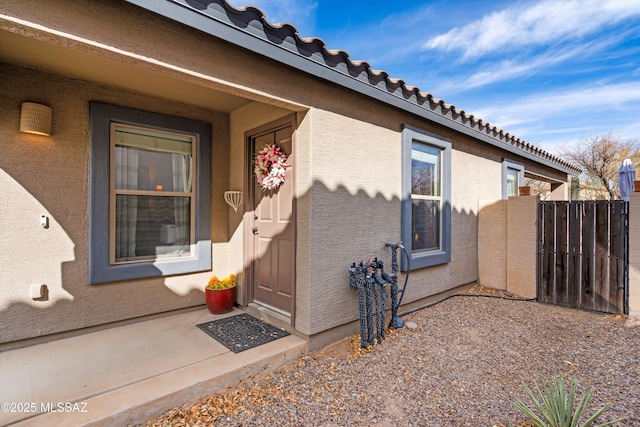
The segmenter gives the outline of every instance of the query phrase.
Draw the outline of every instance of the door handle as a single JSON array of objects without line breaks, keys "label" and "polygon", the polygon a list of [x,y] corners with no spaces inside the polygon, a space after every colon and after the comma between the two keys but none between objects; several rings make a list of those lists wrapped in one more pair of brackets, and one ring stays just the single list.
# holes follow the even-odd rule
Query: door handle
[{"label": "door handle", "polygon": [[253,226],[251,229],[252,233],[255,235],[259,234],[258,233],[258,228],[257,226]]}]

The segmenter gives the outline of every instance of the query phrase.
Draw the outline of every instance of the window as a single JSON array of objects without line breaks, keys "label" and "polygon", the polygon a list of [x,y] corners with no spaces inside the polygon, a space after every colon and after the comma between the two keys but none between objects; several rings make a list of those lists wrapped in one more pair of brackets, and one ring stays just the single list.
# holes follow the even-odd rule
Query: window
[{"label": "window", "polygon": [[502,177],[503,183],[502,198],[506,199],[509,197],[518,195],[518,187],[524,184],[524,166],[509,160],[503,158],[502,167]]},{"label": "window", "polygon": [[[415,269],[450,262],[451,216],[450,196],[451,180],[451,142],[408,126],[403,129],[403,193],[401,222],[403,243],[410,256],[410,268]],[[406,262],[403,257],[402,269],[407,270]]]},{"label": "window", "polygon": [[202,122],[134,110],[92,102],[90,108],[91,132],[91,158],[89,280],[91,284],[147,277],[160,276],[210,270],[211,266],[210,222],[210,126]]},{"label": "window", "polygon": [[412,212],[412,253],[418,253],[440,250],[441,234],[440,214],[442,202],[441,179],[441,169],[442,157],[441,149],[418,142],[413,142],[411,156],[411,190]]},{"label": "window", "polygon": [[113,180],[111,187],[110,221],[113,225],[110,230],[110,264],[140,260],[176,257],[193,255],[193,233],[194,197],[192,182],[195,143],[193,135],[182,135],[111,123],[111,176]]},{"label": "window", "polygon": [[507,168],[506,175],[506,186],[507,196],[509,197],[518,195],[518,170],[511,168]]}]

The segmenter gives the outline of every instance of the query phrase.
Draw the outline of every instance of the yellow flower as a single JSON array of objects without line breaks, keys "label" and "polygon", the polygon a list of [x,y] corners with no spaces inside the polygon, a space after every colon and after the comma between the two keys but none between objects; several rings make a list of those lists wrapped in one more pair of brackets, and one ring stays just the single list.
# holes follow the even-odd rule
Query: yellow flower
[{"label": "yellow flower", "polygon": [[227,289],[235,287],[237,284],[237,278],[235,274],[231,274],[221,280],[217,276],[213,275],[210,279],[206,287],[209,289]]}]

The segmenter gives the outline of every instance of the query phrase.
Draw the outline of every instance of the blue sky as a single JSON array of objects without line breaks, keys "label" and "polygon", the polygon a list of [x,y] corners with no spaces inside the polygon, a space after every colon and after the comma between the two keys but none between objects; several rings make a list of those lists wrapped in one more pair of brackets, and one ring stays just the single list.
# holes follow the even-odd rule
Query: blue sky
[{"label": "blue sky", "polygon": [[612,132],[620,134],[623,139],[640,139],[640,0],[550,0],[532,1],[472,0],[398,1],[272,0],[230,0],[235,7],[255,5],[265,13],[270,23],[289,22],[297,28],[302,37],[318,37],[324,40],[328,48],[347,51],[353,60],[366,60],[374,69],[383,70],[413,86],[555,154],[559,145],[597,134]]}]

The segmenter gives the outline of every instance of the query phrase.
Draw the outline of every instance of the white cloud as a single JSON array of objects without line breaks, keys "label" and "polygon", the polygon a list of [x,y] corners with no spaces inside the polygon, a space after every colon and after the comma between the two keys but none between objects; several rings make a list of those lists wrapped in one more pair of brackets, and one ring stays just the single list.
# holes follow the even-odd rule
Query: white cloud
[{"label": "white cloud", "polygon": [[544,0],[532,5],[528,3],[516,5],[490,14],[461,28],[455,28],[446,33],[433,37],[424,43],[424,48],[445,51],[463,51],[463,59],[476,58],[497,51],[516,51],[522,47],[545,45],[572,38],[576,39],[595,32],[599,29],[619,22],[630,17],[640,15],[640,2],[624,0],[603,0],[599,1],[581,0]]},{"label": "white cloud", "polygon": [[628,123],[620,129],[620,133],[622,138],[629,139],[637,139],[640,143],[640,138],[638,138],[638,134],[640,134],[640,119],[639,121]]},{"label": "white cloud", "polygon": [[[493,65],[484,66],[477,71],[471,68],[472,74],[465,76],[456,75],[448,81],[443,81],[436,86],[438,91],[449,94],[463,92],[494,83],[513,79],[538,73],[542,70],[547,70],[558,64],[575,59],[579,60],[600,55],[613,45],[619,42],[624,37],[618,34],[611,37],[587,43],[559,48],[549,49],[538,55],[530,56],[516,57],[501,61]],[[459,83],[464,80],[463,86]]]},{"label": "white cloud", "polygon": [[471,89],[500,81],[506,80],[533,73],[537,70],[544,69],[577,56],[585,50],[581,47],[576,48],[550,52],[532,58],[527,61],[519,58],[501,61],[499,64],[483,69],[473,74],[469,78],[464,79],[465,83],[463,87],[457,82],[454,87],[465,90]]},{"label": "white cloud", "polygon": [[640,81],[616,84],[595,86],[590,85],[576,88],[559,93],[541,93],[516,100],[508,104],[500,103],[498,108],[488,108],[477,112],[476,117],[480,117],[489,122],[502,128],[527,123],[532,123],[563,115],[574,115],[584,112],[592,115],[597,119],[598,111],[609,110],[624,110],[628,103],[640,103]]}]

